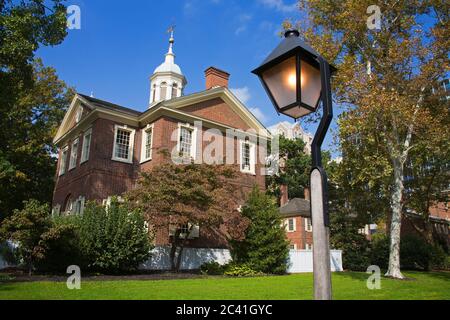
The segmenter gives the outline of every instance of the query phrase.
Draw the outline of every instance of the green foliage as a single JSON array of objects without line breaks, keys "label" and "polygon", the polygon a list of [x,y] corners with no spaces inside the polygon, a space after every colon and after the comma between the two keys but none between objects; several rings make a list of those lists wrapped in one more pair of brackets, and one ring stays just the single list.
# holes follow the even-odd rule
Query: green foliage
[{"label": "green foliage", "polygon": [[63,231],[59,228],[53,226],[50,216],[50,211],[48,205],[42,204],[35,200],[31,200],[24,203],[24,209],[20,210],[15,210],[12,216],[4,220],[0,227],[0,239],[6,240],[10,240],[18,244],[17,252],[20,260],[25,262],[28,268],[30,273],[32,272],[35,262],[44,259],[48,251],[48,246],[50,242],[55,241],[60,238]]},{"label": "green foliage", "polygon": [[249,277],[262,276],[265,274],[263,273],[254,269],[248,264],[231,264],[227,266],[225,270],[224,275],[234,277]]},{"label": "green foliage", "polygon": [[241,241],[232,241],[231,244],[233,261],[238,264],[246,264],[251,268],[259,272],[270,274],[282,274],[286,272],[289,252],[285,231],[282,225],[275,199],[263,193],[255,186],[246,204],[242,209],[243,216],[251,220],[250,225],[246,232],[245,239]]},{"label": "green foliage", "polygon": [[[440,269],[444,270],[448,267],[447,260],[448,256],[441,247],[428,244],[423,238],[413,235],[408,235],[401,238],[401,254],[400,259],[402,268],[410,270],[421,270]],[[371,259],[371,263],[379,266],[383,269],[387,268],[389,257],[389,238],[383,234],[376,234],[372,242]]]},{"label": "green foliage", "polygon": [[343,251],[343,268],[347,270],[358,271],[366,271],[370,264],[370,249],[369,242],[364,235],[358,233],[358,229],[360,228],[350,216],[348,212],[344,210],[339,212],[335,212],[331,215],[330,232],[330,242],[332,247]]},{"label": "green foliage", "polygon": [[209,262],[201,265],[200,270],[202,274],[207,275],[223,275],[226,267],[219,264],[220,263],[214,262]]},{"label": "green foliage", "polygon": [[41,61],[34,58],[35,52],[42,46],[53,46],[62,42],[66,35],[66,9],[61,0],[32,0],[14,1],[0,1],[0,221],[12,214],[13,210],[22,208],[23,201],[33,198],[43,202],[50,202],[53,189],[53,179],[56,161],[52,144],[52,139],[68,105],[71,94],[64,83],[58,79],[55,69],[43,67]]},{"label": "green foliage", "polygon": [[279,164],[284,168],[280,168],[280,173],[277,175],[267,177],[267,183],[269,192],[278,198],[280,197],[280,185],[288,185],[289,195],[290,198],[304,198],[304,188],[309,185],[309,179],[311,163],[311,157],[304,153],[305,143],[300,139],[290,140],[280,135],[279,145],[280,159],[286,159],[283,164]]},{"label": "green foliage", "polygon": [[149,235],[145,226],[145,222],[141,214],[137,211],[129,211],[127,207],[118,203],[117,199],[114,199],[109,207],[100,206],[94,203],[89,203],[86,207],[83,214],[79,219],[79,246],[82,256],[87,262],[87,267],[91,270],[106,272],[110,272],[129,271],[136,270],[138,266],[149,258],[151,248]]}]

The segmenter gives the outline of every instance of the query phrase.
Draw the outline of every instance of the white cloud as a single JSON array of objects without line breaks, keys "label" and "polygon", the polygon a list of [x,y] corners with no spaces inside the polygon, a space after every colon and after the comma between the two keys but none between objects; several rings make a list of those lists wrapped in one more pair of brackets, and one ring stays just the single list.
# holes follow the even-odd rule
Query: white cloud
[{"label": "white cloud", "polygon": [[251,95],[248,87],[241,87],[243,88],[239,88],[231,89],[231,90],[236,97],[244,104],[247,104],[250,99],[251,99]]},{"label": "white cloud", "polygon": [[269,8],[271,8],[284,13],[294,12],[294,11],[298,10],[297,0],[296,2],[292,4],[288,4],[284,3],[284,0],[258,0],[260,3]]},{"label": "white cloud", "polygon": [[248,21],[249,23],[252,19],[252,15],[248,14],[242,14],[240,15],[239,15],[237,20],[239,25],[235,31],[235,35],[239,35],[243,32],[247,30]]},{"label": "white cloud", "polygon": [[268,119],[268,118],[259,108],[255,107],[256,108],[249,108],[249,109],[253,114],[260,122],[265,123]]}]

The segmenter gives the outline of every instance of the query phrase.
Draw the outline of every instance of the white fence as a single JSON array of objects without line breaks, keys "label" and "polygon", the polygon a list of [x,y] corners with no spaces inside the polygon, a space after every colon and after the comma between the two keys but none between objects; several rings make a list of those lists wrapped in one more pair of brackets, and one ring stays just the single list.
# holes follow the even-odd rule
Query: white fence
[{"label": "white fence", "polygon": [[[313,272],[313,252],[309,250],[291,250],[289,254],[290,258],[290,263],[288,269],[288,273],[306,273]],[[342,250],[331,250],[330,252],[331,272],[339,272],[343,271],[342,260]]]},{"label": "white fence", "polygon": [[[185,248],[183,252],[180,269],[183,270],[198,270],[202,264],[215,261],[222,265],[226,264],[231,261],[231,255],[229,250],[225,249],[207,249]],[[152,252],[151,258],[141,266],[141,269],[146,270],[171,270],[170,255],[170,247],[156,247]]]},{"label": "white fence", "polygon": [[[198,270],[203,263],[215,261],[222,265],[231,261],[230,251],[225,249],[205,249],[185,248],[183,253],[181,265],[181,270]],[[312,251],[304,250],[291,250],[289,254],[289,261],[288,273],[304,273],[313,272],[313,256]],[[171,266],[170,259],[170,247],[157,247],[152,252],[152,257],[140,267],[144,270],[170,270]],[[330,253],[331,271],[338,272],[343,271],[342,262],[342,250],[332,250]]]}]

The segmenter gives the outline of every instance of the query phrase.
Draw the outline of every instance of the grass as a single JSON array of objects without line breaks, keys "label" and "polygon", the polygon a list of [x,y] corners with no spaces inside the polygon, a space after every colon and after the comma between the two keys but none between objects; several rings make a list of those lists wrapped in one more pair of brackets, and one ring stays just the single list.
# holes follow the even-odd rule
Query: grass
[{"label": "grass", "polygon": [[[83,281],[81,290],[67,290],[65,282],[0,282],[0,300],[12,299],[17,300],[28,299],[51,300],[113,300],[117,299],[136,300],[301,300],[312,299],[312,274],[298,274],[294,275],[252,278],[231,278],[209,277],[199,279],[177,280],[143,281]],[[334,299],[352,300],[377,300],[381,299],[396,300],[424,299],[433,300],[450,300],[450,273],[440,272],[421,273],[417,272],[407,272],[406,275],[411,279],[402,281],[383,278],[381,284],[381,290],[368,290],[366,284],[368,273],[333,273],[333,293]]]}]

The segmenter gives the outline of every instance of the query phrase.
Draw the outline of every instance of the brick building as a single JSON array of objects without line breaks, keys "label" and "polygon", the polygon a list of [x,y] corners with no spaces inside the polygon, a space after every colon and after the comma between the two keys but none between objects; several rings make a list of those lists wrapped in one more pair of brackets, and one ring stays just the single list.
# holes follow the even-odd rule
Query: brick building
[{"label": "brick building", "polygon": [[[243,177],[235,182],[240,193],[242,201],[255,184],[265,190],[265,178],[261,171],[263,164],[258,160],[265,151],[265,142],[271,135],[248,109],[238,100],[228,88],[229,74],[216,68],[210,67],[205,72],[206,87],[204,91],[184,96],[184,91],[187,81],[179,66],[175,64],[175,56],[173,52],[174,39],[172,33],[169,49],[164,62],[154,72],[150,79],[150,101],[148,110],[141,112],[81,94],[76,94],[54,139],[54,143],[60,148],[53,202],[53,214],[82,214],[86,200],[107,203],[112,196],[118,196],[135,187],[141,172],[150,170],[156,166],[172,160],[164,156],[161,151],[167,150],[173,155],[198,162],[202,162],[203,152],[210,142],[221,138],[223,142],[224,155],[231,150],[234,164],[244,173]],[[221,239],[203,239],[201,230],[197,227],[190,236],[192,247],[225,247],[226,243]],[[158,230],[155,245],[167,245],[170,241],[170,230]],[[204,134],[208,130],[208,140]],[[233,137],[227,134],[233,132]]]},{"label": "brick building", "polygon": [[310,199],[310,192],[308,188],[305,188],[305,195],[304,199],[296,198],[288,200],[288,193],[287,186],[281,186],[280,215],[286,230],[287,239],[290,243],[290,250],[312,250],[313,246],[312,226],[311,222]]}]

